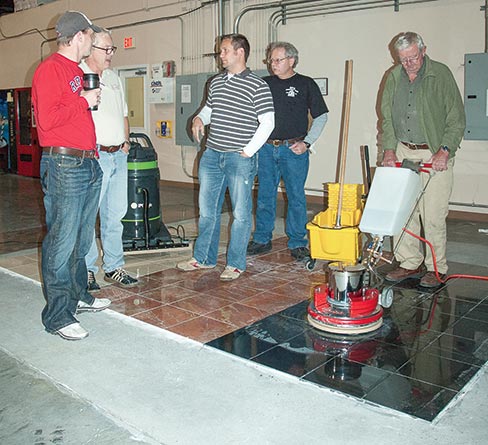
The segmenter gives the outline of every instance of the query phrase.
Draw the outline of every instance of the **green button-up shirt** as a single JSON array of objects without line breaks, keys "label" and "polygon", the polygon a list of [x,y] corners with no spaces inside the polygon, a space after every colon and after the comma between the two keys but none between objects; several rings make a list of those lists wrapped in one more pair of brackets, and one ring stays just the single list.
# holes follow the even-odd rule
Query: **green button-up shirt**
[{"label": "green button-up shirt", "polygon": [[405,70],[401,70],[398,85],[396,89],[392,109],[393,127],[397,129],[397,138],[401,141],[417,144],[426,144],[426,137],[422,129],[419,117],[419,112],[417,108],[417,102],[419,93],[424,76],[425,70],[425,62],[420,69],[414,81],[411,83]]},{"label": "green button-up shirt", "polygon": [[[436,153],[442,145],[448,146],[450,150],[450,157],[454,156],[464,135],[465,123],[465,116],[462,98],[452,73],[446,65],[432,60],[427,55],[424,59],[425,71],[416,96],[416,106],[420,127],[432,153]],[[381,100],[380,138],[383,150],[395,150],[400,139],[398,136],[402,131],[393,117],[393,109],[396,91],[399,87],[403,67],[399,65],[391,70],[387,77]]]}]

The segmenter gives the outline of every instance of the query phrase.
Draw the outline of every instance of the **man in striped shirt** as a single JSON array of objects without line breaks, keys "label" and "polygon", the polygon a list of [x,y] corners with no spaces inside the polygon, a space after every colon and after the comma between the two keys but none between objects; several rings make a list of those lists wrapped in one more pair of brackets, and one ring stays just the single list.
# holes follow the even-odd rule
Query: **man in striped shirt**
[{"label": "man in striped shirt", "polygon": [[189,260],[178,263],[176,268],[185,271],[215,268],[216,267],[220,234],[221,211],[227,187],[231,198],[233,217],[230,242],[228,247],[226,268],[220,276],[223,281],[233,280],[239,277],[246,268],[246,250],[252,228],[252,188],[257,166],[256,153],[266,141],[274,127],[274,112],[273,101],[269,87],[265,82],[246,67],[250,46],[245,36],[238,34],[229,34],[222,37],[220,45],[220,57],[225,71],[215,76],[211,81],[207,100],[205,106],[193,120],[192,131],[194,138],[199,141],[204,132],[204,126],[210,124],[210,130],[206,144],[206,149],[201,159],[199,169],[200,190],[199,195],[199,234],[195,243],[194,256]]}]

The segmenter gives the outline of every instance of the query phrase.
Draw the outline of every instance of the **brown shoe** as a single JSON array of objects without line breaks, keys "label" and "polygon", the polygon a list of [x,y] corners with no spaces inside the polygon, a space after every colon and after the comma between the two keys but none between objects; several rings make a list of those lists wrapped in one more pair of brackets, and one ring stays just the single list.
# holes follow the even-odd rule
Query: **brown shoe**
[{"label": "brown shoe", "polygon": [[443,282],[439,282],[434,271],[428,271],[422,278],[419,284],[423,287],[430,288],[434,288],[438,287],[442,285],[446,277],[446,274],[443,274],[439,273],[439,276],[442,281]]},{"label": "brown shoe", "polygon": [[417,268],[413,270],[407,269],[400,267],[397,268],[388,273],[385,277],[385,281],[395,282],[399,282],[405,279],[410,278],[420,278],[425,274],[425,270],[422,265]]}]

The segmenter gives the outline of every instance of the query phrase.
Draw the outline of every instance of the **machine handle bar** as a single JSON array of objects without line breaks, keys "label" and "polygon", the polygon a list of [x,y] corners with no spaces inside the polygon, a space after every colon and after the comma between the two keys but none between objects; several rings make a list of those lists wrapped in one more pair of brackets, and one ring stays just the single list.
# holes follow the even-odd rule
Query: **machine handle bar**
[{"label": "machine handle bar", "polygon": [[408,168],[416,172],[422,172],[429,173],[429,169],[433,168],[432,167],[432,163],[413,162],[409,160],[405,160],[401,162],[399,161],[395,162],[395,167],[400,168]]}]

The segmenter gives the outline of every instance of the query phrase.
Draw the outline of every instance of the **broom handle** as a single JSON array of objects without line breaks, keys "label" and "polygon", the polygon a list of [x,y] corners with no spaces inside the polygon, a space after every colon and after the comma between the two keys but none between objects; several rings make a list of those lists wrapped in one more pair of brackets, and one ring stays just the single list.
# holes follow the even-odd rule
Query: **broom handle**
[{"label": "broom handle", "polygon": [[345,93],[343,111],[341,122],[341,132],[340,149],[341,157],[340,162],[339,185],[339,190],[337,214],[335,228],[341,228],[341,217],[342,209],[345,173],[346,162],[347,156],[349,121],[351,103],[352,87],[352,76],[353,60],[346,60]]}]

